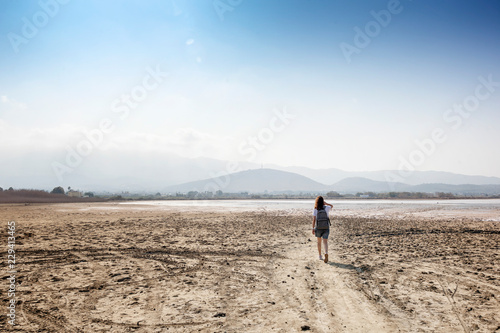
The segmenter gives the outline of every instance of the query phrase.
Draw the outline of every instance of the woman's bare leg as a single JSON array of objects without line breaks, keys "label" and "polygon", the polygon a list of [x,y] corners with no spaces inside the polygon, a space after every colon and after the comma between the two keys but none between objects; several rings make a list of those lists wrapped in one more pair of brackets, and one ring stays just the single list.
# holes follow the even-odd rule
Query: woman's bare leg
[{"label": "woman's bare leg", "polygon": [[317,237],[317,246],[319,255],[321,258],[322,253],[321,252],[321,237]]},{"label": "woman's bare leg", "polygon": [[328,239],[323,239],[323,243],[325,251],[325,257],[324,262],[327,263],[328,261]]}]

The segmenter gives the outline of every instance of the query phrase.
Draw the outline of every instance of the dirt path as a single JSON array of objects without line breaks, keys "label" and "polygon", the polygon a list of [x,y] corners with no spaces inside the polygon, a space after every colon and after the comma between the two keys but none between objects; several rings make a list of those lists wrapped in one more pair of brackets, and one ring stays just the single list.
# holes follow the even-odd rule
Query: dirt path
[{"label": "dirt path", "polygon": [[279,266],[273,278],[275,283],[289,301],[291,307],[296,307],[300,312],[294,314],[304,319],[300,322],[306,324],[294,326],[298,327],[307,326],[314,332],[391,332],[398,331],[398,327],[387,314],[384,308],[371,301],[353,285],[352,279],[360,279],[356,275],[356,268],[342,263],[335,253],[330,253],[330,262],[326,264],[317,258],[315,239],[311,239],[309,243],[296,245],[285,254],[286,258],[279,261]]}]

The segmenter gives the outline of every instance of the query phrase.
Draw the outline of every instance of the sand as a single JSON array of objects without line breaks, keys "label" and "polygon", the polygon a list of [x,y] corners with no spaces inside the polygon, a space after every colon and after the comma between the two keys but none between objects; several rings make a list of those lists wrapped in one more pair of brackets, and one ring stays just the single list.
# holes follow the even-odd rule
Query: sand
[{"label": "sand", "polygon": [[489,212],[490,216],[468,217],[466,211],[452,216],[418,212],[407,214],[402,210],[379,216],[337,212],[330,236],[330,262],[326,264],[317,259],[316,241],[310,230],[311,218],[304,212],[269,211],[265,212],[238,211],[232,212],[169,208],[101,203],[32,205],[0,205],[0,220],[3,224],[0,239],[7,245],[7,221],[16,220],[16,251],[17,285],[16,326],[7,323],[7,253],[3,252],[1,260],[3,286],[0,331],[41,332],[290,332],[301,331],[328,332],[500,332],[500,232],[499,211]]}]

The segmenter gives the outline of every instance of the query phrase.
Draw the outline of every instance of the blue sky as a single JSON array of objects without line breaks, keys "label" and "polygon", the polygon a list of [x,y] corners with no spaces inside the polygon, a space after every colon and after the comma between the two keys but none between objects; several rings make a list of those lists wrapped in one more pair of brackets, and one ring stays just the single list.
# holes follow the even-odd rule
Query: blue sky
[{"label": "blue sky", "polygon": [[[469,111],[460,115],[446,111],[472,97],[482,81],[500,82],[500,3],[496,1],[375,1],[299,0],[101,1],[24,1],[2,0],[0,6],[0,154],[16,154],[18,162],[35,151],[45,153],[49,161],[64,161],[65,147],[75,147],[86,137],[81,133],[97,128],[102,119],[110,119],[115,127],[98,148],[121,152],[148,151],[192,157],[201,156],[227,160],[250,160],[257,163],[343,169],[353,171],[400,169],[404,159],[417,170],[435,170],[500,177],[500,156],[496,147],[500,139],[499,123],[500,86],[493,84],[492,90],[478,89],[490,93]],[[143,84],[149,69],[168,73],[122,120],[112,104]],[[342,43],[356,47],[356,26],[365,33],[372,27],[370,42],[347,59],[341,48]],[[294,116],[281,131],[267,132],[277,110],[285,111]],[[446,137],[422,155],[415,141],[429,142],[435,129],[441,129]],[[391,14],[384,27],[376,21],[372,13],[382,12]],[[39,31],[26,37],[26,20]],[[254,148],[249,141],[260,134],[262,140]],[[4,174],[9,175],[9,166],[0,165]],[[255,154],[241,153],[253,147]]]}]

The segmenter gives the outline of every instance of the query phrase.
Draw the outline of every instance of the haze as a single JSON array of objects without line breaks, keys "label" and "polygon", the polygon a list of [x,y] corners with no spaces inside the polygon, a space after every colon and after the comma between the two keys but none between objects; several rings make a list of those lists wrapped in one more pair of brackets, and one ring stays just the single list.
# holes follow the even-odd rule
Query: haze
[{"label": "haze", "polygon": [[[48,187],[71,184],[72,177],[83,174],[88,183],[97,183],[105,177],[129,177],[150,172],[150,177],[178,164],[184,181],[192,180],[183,158],[205,158],[238,162],[240,166],[302,166],[312,168],[336,168],[348,171],[398,170],[407,172],[431,170],[500,177],[500,155],[498,151],[500,115],[500,3],[496,1],[284,1],[227,0],[171,1],[42,1],[0,1],[0,155],[0,186]],[[199,159],[192,163],[210,163]]]}]

